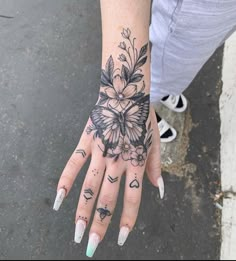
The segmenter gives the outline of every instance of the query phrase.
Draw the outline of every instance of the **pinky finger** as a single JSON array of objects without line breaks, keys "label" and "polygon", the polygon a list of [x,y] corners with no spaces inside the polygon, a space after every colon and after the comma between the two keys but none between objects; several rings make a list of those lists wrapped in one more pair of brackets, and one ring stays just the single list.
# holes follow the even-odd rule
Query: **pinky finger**
[{"label": "pinky finger", "polygon": [[141,172],[137,174],[136,173],[128,172],[126,175],[125,195],[124,196],[124,205],[120,226],[120,231],[118,241],[118,245],[123,246],[129,234],[132,230],[136,222],[138,214],[141,201],[142,191],[142,187],[143,175]]}]

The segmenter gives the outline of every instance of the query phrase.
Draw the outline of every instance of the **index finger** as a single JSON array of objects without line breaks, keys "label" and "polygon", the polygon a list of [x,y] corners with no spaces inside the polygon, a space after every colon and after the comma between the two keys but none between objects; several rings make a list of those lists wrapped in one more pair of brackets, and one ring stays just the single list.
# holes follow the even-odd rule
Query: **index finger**
[{"label": "index finger", "polygon": [[72,154],[65,167],[60,178],[57,189],[57,194],[53,209],[56,211],[58,211],[64,199],[69,193],[73,185],[78,174],[83,166],[86,162],[88,158],[91,154],[91,144],[92,136],[87,134],[85,130],[87,129],[85,127],[85,129],[78,144],[76,148]]}]

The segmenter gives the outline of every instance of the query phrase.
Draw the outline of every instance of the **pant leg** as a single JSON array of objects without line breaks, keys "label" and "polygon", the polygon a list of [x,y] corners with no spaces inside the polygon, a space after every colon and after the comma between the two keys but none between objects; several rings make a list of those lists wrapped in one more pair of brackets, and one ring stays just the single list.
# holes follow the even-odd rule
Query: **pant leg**
[{"label": "pant leg", "polygon": [[236,30],[236,0],[154,0],[152,10],[152,22],[150,28],[150,39],[152,43],[151,60],[151,102],[156,102],[165,96],[170,94],[177,95],[181,93],[187,88],[201,68],[218,47]]}]

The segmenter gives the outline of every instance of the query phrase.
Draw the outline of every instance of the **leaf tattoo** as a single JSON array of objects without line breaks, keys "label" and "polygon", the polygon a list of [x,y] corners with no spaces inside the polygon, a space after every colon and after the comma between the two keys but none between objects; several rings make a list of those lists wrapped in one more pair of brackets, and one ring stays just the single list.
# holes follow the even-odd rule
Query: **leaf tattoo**
[{"label": "leaf tattoo", "polygon": [[139,55],[139,59],[142,57],[146,55],[148,48],[148,44],[147,44],[143,46],[140,51]]},{"label": "leaf tattoo", "polygon": [[92,111],[90,116],[92,123],[87,129],[87,134],[94,133],[94,139],[100,138],[104,147],[99,147],[103,153],[103,156],[113,158],[115,161],[121,158],[125,161],[130,161],[133,166],[144,166],[147,157],[147,153],[152,143],[152,134],[151,123],[146,127],[149,115],[150,101],[149,95],[145,95],[144,91],[145,87],[144,76],[142,72],[142,67],[147,61],[148,42],[139,51],[135,46],[135,42],[136,38],[132,38],[131,29],[123,29],[121,34],[124,39],[119,46],[122,52],[117,59],[122,63],[121,68],[114,69],[114,60],[112,56],[109,57],[104,69],[101,72],[101,89],[99,101]]}]

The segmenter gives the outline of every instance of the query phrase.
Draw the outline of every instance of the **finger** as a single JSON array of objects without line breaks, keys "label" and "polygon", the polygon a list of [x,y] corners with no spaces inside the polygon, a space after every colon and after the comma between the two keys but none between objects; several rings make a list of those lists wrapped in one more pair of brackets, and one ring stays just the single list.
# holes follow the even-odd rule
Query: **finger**
[{"label": "finger", "polygon": [[92,136],[87,134],[86,131],[86,127],[85,130],[82,135],[80,141],[77,146],[66,165],[62,173],[61,177],[59,181],[57,190],[57,194],[53,209],[56,211],[58,211],[64,199],[68,194],[69,193],[74,182],[79,172],[87,160],[91,153],[91,144]]},{"label": "finger", "polygon": [[88,245],[87,250],[87,256],[92,257],[98,245],[103,239],[107,230],[113,214],[116,204],[119,191],[120,183],[121,179],[124,169],[121,169],[117,163],[112,166],[107,168],[102,187],[97,206],[93,223],[91,227]]},{"label": "finger", "polygon": [[132,230],[136,222],[138,214],[141,201],[142,190],[143,172],[139,171],[132,171],[127,173],[126,178],[125,192],[124,199],[124,204],[123,211],[121,219],[120,227],[120,231],[118,240],[118,244],[121,246],[124,245],[125,241],[126,241],[129,234]]},{"label": "finger", "polygon": [[94,205],[98,195],[104,175],[105,169],[105,162],[100,151],[96,151],[99,149],[94,149],[93,152],[91,162],[82,188],[80,197],[76,214],[76,217],[75,224],[76,222],[75,241],[77,243],[81,243],[87,224],[89,224]]},{"label": "finger", "polygon": [[161,164],[160,141],[160,137],[156,117],[154,112],[154,116],[152,112],[152,115],[153,129],[153,133],[152,146],[148,156],[146,168],[147,175],[150,181],[154,186],[159,187],[159,185],[161,177]]}]

